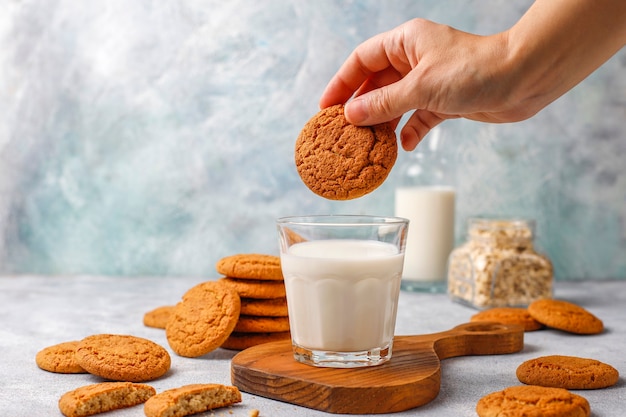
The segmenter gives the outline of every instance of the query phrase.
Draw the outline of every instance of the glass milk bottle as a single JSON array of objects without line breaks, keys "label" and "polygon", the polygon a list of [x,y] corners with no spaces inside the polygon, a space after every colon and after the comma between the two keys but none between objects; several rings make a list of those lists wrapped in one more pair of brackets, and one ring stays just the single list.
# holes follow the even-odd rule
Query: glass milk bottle
[{"label": "glass milk bottle", "polygon": [[435,292],[446,292],[447,265],[448,257],[454,247],[455,211],[455,201],[454,174],[441,151],[443,143],[442,128],[436,127],[430,133],[410,155],[409,160],[402,170],[402,177],[395,191],[395,216],[410,219],[405,255],[402,283],[402,289],[410,291]]}]

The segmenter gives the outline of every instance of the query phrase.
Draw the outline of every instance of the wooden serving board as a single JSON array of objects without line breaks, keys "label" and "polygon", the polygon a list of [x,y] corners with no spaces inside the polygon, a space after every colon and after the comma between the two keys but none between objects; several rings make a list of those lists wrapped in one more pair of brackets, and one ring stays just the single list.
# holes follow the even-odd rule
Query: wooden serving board
[{"label": "wooden serving board", "polygon": [[294,360],[290,341],[275,342],[254,346],[239,353],[231,360],[231,382],[242,391],[261,396],[331,413],[352,414],[377,414],[403,411],[423,405],[433,400],[439,394],[441,373],[440,360],[452,357],[472,355],[508,354],[520,351],[523,347],[523,327],[515,325],[505,325],[494,323],[465,323],[445,332],[412,336],[395,336],[392,358],[387,362],[378,366],[346,369],[313,367]]}]

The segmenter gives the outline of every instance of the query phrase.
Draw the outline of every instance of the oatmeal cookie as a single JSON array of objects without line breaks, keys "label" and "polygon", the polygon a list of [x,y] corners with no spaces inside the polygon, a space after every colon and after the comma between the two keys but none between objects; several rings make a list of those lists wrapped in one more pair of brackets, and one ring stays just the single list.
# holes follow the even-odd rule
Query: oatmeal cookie
[{"label": "oatmeal cookie", "polygon": [[516,369],[516,374],[520,382],[531,385],[536,385],[569,389],[594,389],[605,388],[613,385],[619,380],[619,372],[611,366],[597,360],[570,356],[551,355],[536,358],[524,362]]},{"label": "oatmeal cookie", "polygon": [[551,299],[542,299],[531,303],[528,307],[528,311],[532,317],[541,323],[549,327],[576,334],[600,334],[603,330],[603,322],[594,315],[582,307],[566,301]]}]

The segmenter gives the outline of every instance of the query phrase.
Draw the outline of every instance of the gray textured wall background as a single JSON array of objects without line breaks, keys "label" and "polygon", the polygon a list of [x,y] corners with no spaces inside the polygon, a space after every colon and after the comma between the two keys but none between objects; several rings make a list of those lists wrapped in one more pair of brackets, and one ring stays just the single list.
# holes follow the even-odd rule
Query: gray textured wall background
[{"label": "gray textured wall background", "polygon": [[[252,1],[0,0],[0,273],[148,275],[215,275],[214,264],[220,257],[239,252],[276,252],[274,218],[285,215],[320,213],[393,214],[393,190],[400,170],[395,168],[385,185],[366,197],[348,202],[329,202],[314,195],[301,183],[293,163],[293,144],[303,124],[318,110],[317,101],[326,83],[356,44],[418,15],[482,35],[504,30],[518,19],[531,2],[527,0],[302,1],[296,0]],[[461,241],[466,217],[480,213],[533,216],[539,222],[539,244],[554,260],[558,278],[626,278],[626,57],[624,49],[593,75],[530,121],[507,125],[490,125],[458,120],[445,123],[446,143],[443,151],[459,171],[457,236]],[[404,163],[408,155],[401,153],[396,167]]]}]

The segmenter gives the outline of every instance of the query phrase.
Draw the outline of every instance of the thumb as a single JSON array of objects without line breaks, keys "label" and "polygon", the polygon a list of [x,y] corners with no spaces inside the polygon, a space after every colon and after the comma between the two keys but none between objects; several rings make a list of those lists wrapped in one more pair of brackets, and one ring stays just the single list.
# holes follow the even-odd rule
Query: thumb
[{"label": "thumb", "polygon": [[405,87],[407,83],[405,78],[394,83],[370,91],[361,95],[355,97],[345,105],[344,113],[347,120],[354,125],[368,126],[391,121],[399,118],[408,111],[417,108],[416,104],[410,102],[411,94],[408,94],[409,89]]}]

